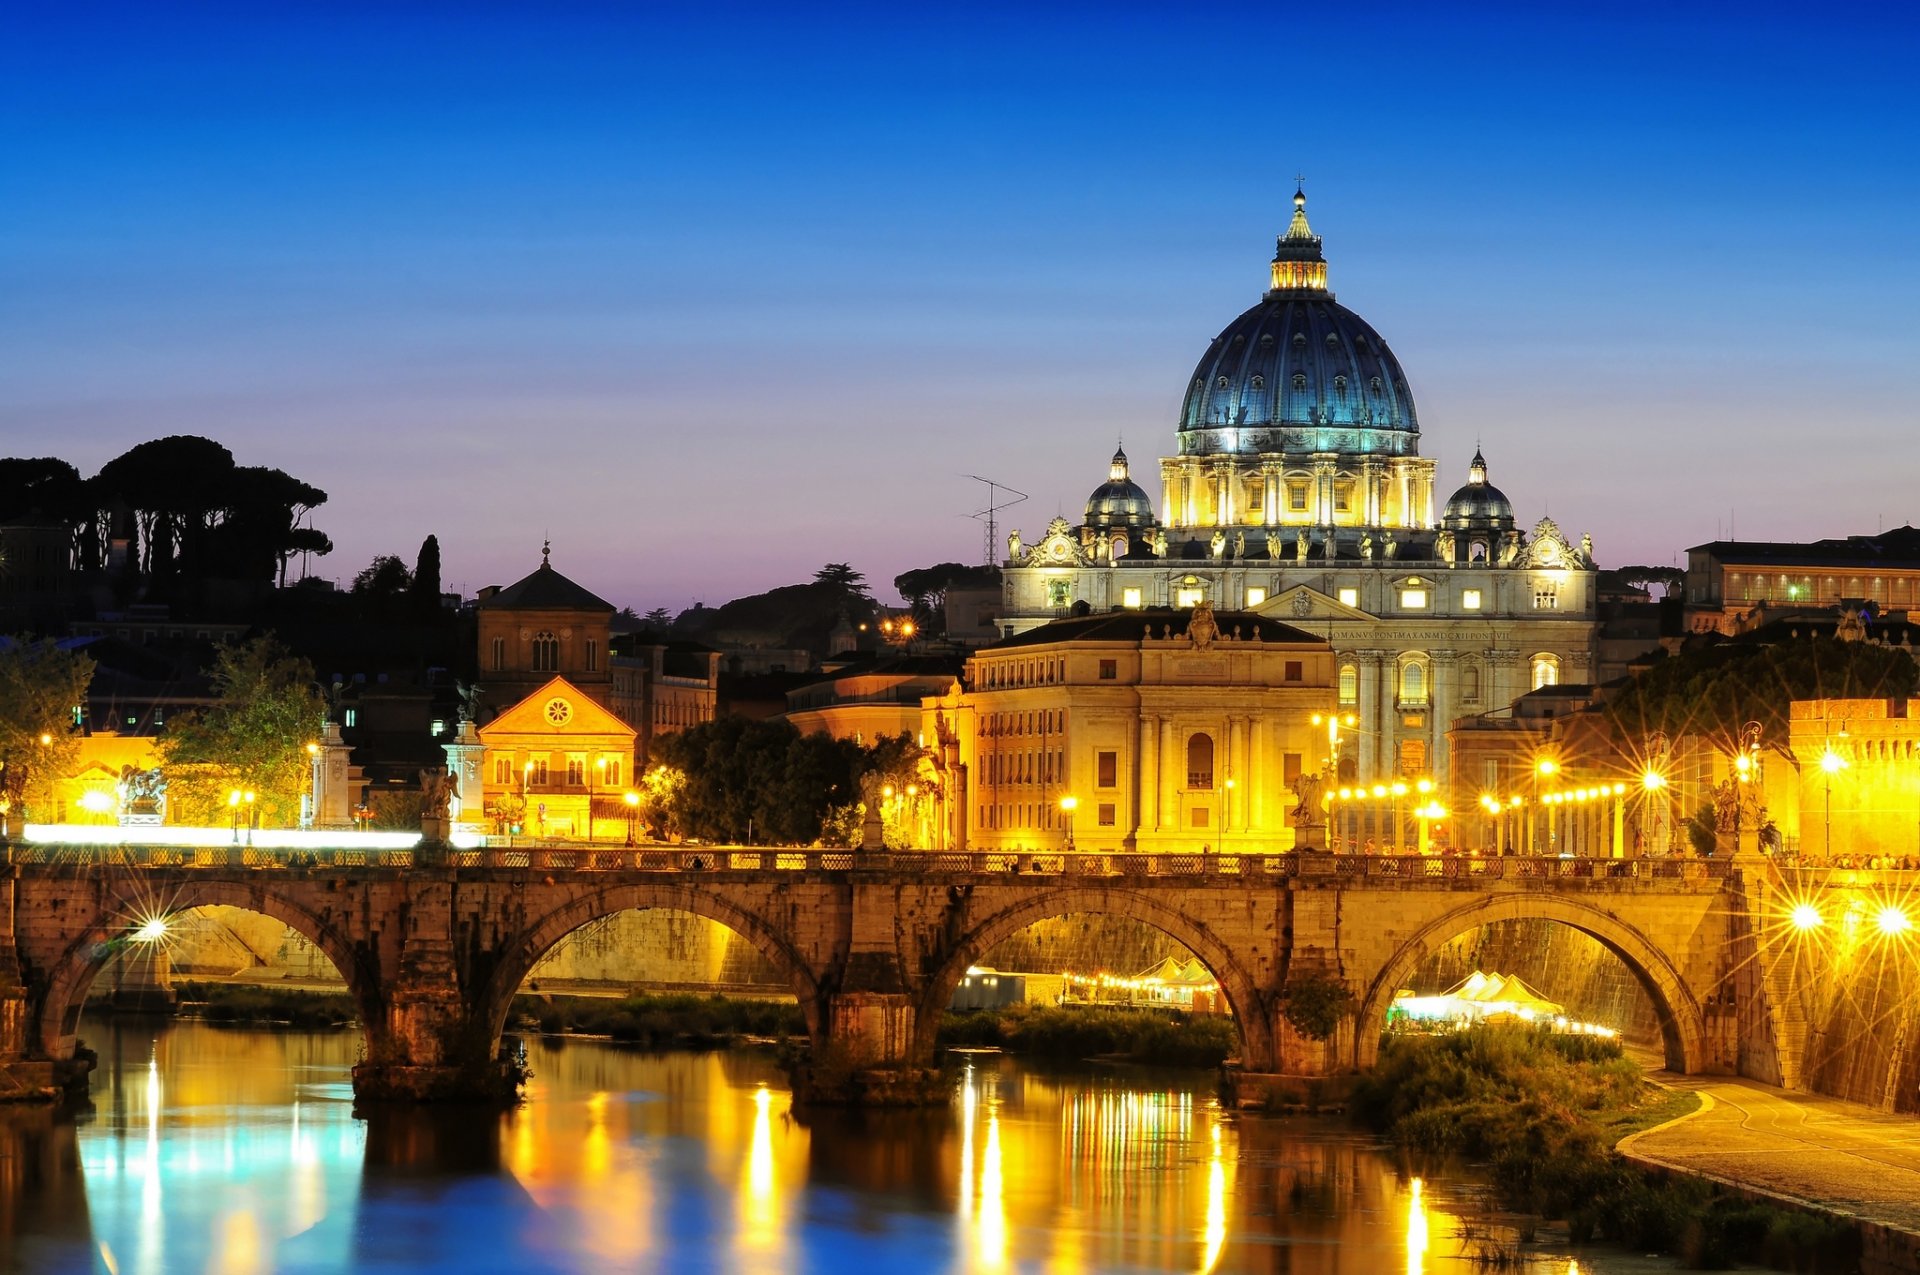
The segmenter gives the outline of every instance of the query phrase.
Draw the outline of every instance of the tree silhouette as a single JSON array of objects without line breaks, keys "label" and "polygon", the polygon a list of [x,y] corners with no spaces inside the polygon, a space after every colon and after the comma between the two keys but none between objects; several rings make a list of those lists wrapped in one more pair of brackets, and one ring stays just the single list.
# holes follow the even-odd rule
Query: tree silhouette
[{"label": "tree silhouette", "polygon": [[431,620],[440,616],[441,572],[440,548],[436,536],[429,533],[420,547],[409,588],[414,611],[417,617],[424,620]]}]

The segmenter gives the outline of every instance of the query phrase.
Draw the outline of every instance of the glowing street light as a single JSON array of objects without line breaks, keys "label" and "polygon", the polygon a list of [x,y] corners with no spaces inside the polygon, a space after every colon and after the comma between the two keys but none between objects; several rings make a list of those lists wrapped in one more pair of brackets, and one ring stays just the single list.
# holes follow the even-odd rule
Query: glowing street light
[{"label": "glowing street light", "polygon": [[167,918],[163,916],[155,916],[148,919],[135,930],[131,937],[133,941],[144,943],[153,943],[163,940],[168,932]]},{"label": "glowing street light", "polygon": [[1913,922],[1906,912],[1899,907],[1889,904],[1881,908],[1876,915],[1875,920],[1876,927],[1883,936],[1891,938],[1904,934],[1912,930]]},{"label": "glowing street light", "polygon": [[1789,915],[1790,922],[1796,930],[1804,933],[1822,927],[1824,919],[1818,908],[1811,903],[1804,902],[1794,906]]},{"label": "glowing street light", "polygon": [[640,796],[638,792],[633,790],[628,790],[623,794],[623,799],[628,809],[626,845],[632,847],[635,843],[634,829],[637,812],[640,801]]},{"label": "glowing street light", "polygon": [[1848,766],[1846,758],[1829,746],[1824,751],[1820,759],[1820,766],[1823,773],[1824,799],[1824,822],[1823,853],[1830,861],[1832,856],[1831,835],[1831,796],[1833,777]]},{"label": "glowing street light", "polygon": [[1078,804],[1077,796],[1067,795],[1059,798],[1059,807],[1063,813],[1065,820],[1065,848],[1068,853],[1074,852],[1073,821],[1073,816]]}]

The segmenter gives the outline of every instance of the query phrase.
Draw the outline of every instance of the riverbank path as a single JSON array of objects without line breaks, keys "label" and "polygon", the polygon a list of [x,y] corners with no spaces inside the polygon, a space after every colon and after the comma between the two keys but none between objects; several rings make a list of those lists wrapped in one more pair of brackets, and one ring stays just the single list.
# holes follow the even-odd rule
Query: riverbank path
[{"label": "riverbank path", "polygon": [[1920,1236],[1920,1120],[1822,1096],[1787,1091],[1742,1080],[1708,1076],[1686,1076],[1660,1070],[1651,1078],[1673,1089],[1698,1092],[1704,1098],[1700,1111],[1623,1139],[1618,1150],[1633,1159],[1703,1175],[1880,1224],[1892,1230]]}]

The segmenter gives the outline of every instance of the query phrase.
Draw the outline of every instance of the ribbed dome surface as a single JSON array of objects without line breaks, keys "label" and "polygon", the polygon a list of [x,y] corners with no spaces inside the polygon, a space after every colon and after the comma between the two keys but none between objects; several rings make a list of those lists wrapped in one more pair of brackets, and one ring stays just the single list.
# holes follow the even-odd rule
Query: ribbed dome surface
[{"label": "ribbed dome surface", "polygon": [[[1189,384],[1181,415],[1182,451],[1222,449],[1187,447],[1189,432],[1229,429],[1326,428],[1418,432],[1414,403],[1401,367],[1380,335],[1360,317],[1322,293],[1273,294],[1238,317],[1214,340],[1199,362]],[[1279,450],[1279,439],[1224,450]],[[1399,447],[1385,445],[1368,450],[1399,452]]]},{"label": "ribbed dome surface", "polygon": [[1469,482],[1457,490],[1444,507],[1440,521],[1442,527],[1455,531],[1482,530],[1510,530],[1514,525],[1514,512],[1511,503],[1501,490],[1487,482],[1487,466],[1482,454],[1477,449],[1469,468]]}]

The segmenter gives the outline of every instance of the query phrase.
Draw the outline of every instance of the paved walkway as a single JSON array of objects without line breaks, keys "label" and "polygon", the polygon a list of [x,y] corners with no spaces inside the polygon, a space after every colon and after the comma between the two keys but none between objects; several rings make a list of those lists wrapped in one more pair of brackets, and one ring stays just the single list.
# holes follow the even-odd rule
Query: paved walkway
[{"label": "paved walkway", "polygon": [[1625,1154],[1853,1215],[1920,1236],[1920,1120],[1817,1095],[1794,1093],[1738,1079],[1657,1072],[1652,1078],[1672,1088],[1699,1092],[1704,1098],[1700,1112],[1626,1138],[1618,1148]]}]

